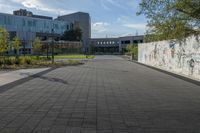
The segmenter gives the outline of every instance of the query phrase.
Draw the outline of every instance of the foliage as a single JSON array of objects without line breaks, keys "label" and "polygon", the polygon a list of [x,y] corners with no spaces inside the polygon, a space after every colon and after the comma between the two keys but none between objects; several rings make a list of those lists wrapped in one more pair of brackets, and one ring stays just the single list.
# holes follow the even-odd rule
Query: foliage
[{"label": "foliage", "polygon": [[9,46],[9,34],[7,30],[3,28],[0,27],[0,54],[5,54],[6,51],[7,53]]},{"label": "foliage", "polygon": [[67,41],[81,41],[82,39],[82,32],[80,28],[75,28],[77,29],[68,30],[70,31],[65,31],[64,34],[61,39]]},{"label": "foliage", "polygon": [[69,65],[77,65],[84,64],[79,60],[65,60],[56,62],[53,64],[52,65],[51,61],[47,60],[42,57],[38,58],[34,56],[22,56],[17,59],[16,58],[11,56],[12,57],[6,57],[4,61],[1,57],[0,60],[0,69],[15,69],[26,68],[30,68],[47,67],[59,67]]},{"label": "foliage", "polygon": [[77,65],[81,64],[80,61],[76,60],[69,60],[66,62],[70,65]]},{"label": "foliage", "polygon": [[17,53],[19,50],[20,40],[19,39],[16,35],[13,40],[13,47],[16,51]]},{"label": "foliage", "polygon": [[36,55],[37,54],[38,57],[39,55],[42,51],[42,44],[40,39],[39,38],[35,38],[34,42],[33,43],[33,51]]},{"label": "foliage", "polygon": [[5,58],[4,63],[4,64],[8,65],[12,65],[15,64],[15,59],[13,58]]},{"label": "foliage", "polygon": [[172,39],[183,40],[187,37],[193,35],[198,36],[200,33],[200,4],[199,0],[142,0],[140,4],[140,10],[137,14],[139,15],[144,14],[148,19],[148,25],[147,25],[149,28],[146,34],[145,40],[146,42],[153,41]]},{"label": "foliage", "polygon": [[135,44],[129,44],[128,46],[127,44],[126,50],[127,50],[130,55],[131,53],[131,57],[132,55],[134,59],[137,59],[138,51],[138,46]]},{"label": "foliage", "polygon": [[84,59],[89,58],[87,59],[92,59],[95,57],[92,55],[88,55],[86,58],[86,55],[59,55],[55,56],[55,59]]},{"label": "foliage", "polygon": [[23,64],[28,64],[28,65],[32,64],[33,60],[31,57],[26,56],[21,58],[20,59],[20,63]]}]

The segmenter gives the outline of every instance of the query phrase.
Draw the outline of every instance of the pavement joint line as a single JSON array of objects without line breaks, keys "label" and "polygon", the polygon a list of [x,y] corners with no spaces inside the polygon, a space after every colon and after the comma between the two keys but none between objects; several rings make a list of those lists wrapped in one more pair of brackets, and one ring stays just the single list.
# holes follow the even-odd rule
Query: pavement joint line
[{"label": "pavement joint line", "polygon": [[194,84],[200,86],[200,82],[196,80],[189,78],[179,74],[175,73],[165,70],[152,66],[142,63],[141,63],[137,61],[131,60],[133,61],[129,60],[130,61],[134,63],[136,63],[143,66],[153,69],[158,71],[169,75],[180,79]]},{"label": "pavement joint line", "polygon": [[54,70],[57,69],[56,67],[52,67],[52,68],[46,70],[32,75],[21,79],[15,81],[2,86],[0,86],[0,93],[2,93],[10,89],[12,89],[12,88],[24,83],[33,79],[38,78],[36,77],[41,76]]}]

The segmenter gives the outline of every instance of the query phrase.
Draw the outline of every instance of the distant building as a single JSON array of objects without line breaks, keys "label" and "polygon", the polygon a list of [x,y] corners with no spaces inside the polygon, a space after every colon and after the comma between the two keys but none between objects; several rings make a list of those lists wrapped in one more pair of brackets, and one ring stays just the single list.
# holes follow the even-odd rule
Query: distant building
[{"label": "distant building", "polygon": [[83,46],[84,47],[83,51],[87,52],[89,48],[89,43],[91,36],[91,19],[89,14],[87,13],[81,12],[78,12],[70,14],[67,15],[59,16],[56,20],[68,22],[70,23],[70,28],[80,28],[82,32],[82,36]]},{"label": "distant building", "polygon": [[122,52],[122,54],[125,50],[127,45],[130,44],[137,44],[145,42],[144,41],[144,36],[142,35],[138,35],[134,36],[129,36],[119,37],[119,52]]},{"label": "distant building", "polygon": [[127,36],[116,38],[92,38],[90,41],[90,46],[93,47],[94,52],[98,54],[103,53],[101,54],[109,53],[107,54],[114,53],[123,53],[125,50],[127,45],[130,44],[136,44],[143,43],[144,41],[144,36],[142,35],[138,36]]},{"label": "distant building", "polygon": [[26,10],[27,9],[18,9],[20,10],[13,11],[13,15],[21,16],[25,16],[30,17],[44,19],[48,19],[53,20],[53,17],[46,16],[40,15],[35,15],[31,12]]},{"label": "distant building", "polygon": [[[93,47],[95,53],[122,53],[126,50],[125,49],[128,44],[135,44],[142,43],[145,37],[141,36],[128,36],[116,38],[91,38],[91,19],[89,14],[88,13],[80,12],[70,14],[57,17],[54,21],[52,17],[51,17],[39,15],[36,15],[31,12],[26,10],[27,9],[19,9],[21,10],[13,11],[13,15],[10,14],[0,13],[0,27],[7,29],[10,34],[10,42],[12,41],[15,36],[18,36],[21,42],[20,49],[20,53],[31,54],[32,52],[32,45],[35,38],[38,37],[43,41],[50,39],[53,37],[57,39],[55,40],[60,40],[61,37],[64,33],[66,31],[77,28],[80,28],[82,32],[82,40],[81,44],[83,44],[82,52],[87,52],[89,51],[91,46]],[[10,52],[11,54],[13,52],[12,43],[10,43]]]},{"label": "distant building", "polygon": [[90,40],[90,44],[93,50],[93,52],[98,53],[96,54],[101,53],[119,53],[119,38],[93,38]]}]

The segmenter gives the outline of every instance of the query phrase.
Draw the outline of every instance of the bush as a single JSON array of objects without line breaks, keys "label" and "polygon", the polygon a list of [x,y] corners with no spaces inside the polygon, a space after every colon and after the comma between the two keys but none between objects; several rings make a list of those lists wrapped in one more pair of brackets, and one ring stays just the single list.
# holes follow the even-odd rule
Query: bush
[{"label": "bush", "polygon": [[15,64],[18,65],[22,64],[21,63],[21,60],[18,58],[15,59]]},{"label": "bush", "polygon": [[68,60],[68,64],[71,65],[75,65],[80,64],[80,61],[76,60]]},{"label": "bush", "polygon": [[4,63],[3,59],[0,59],[0,65],[1,67]]},{"label": "bush", "polygon": [[22,57],[19,62],[21,63],[19,64],[28,64],[28,65],[32,64],[32,60],[31,57]]},{"label": "bush", "polygon": [[7,58],[4,60],[4,64],[7,65],[14,65],[15,63],[15,59],[11,58]]}]

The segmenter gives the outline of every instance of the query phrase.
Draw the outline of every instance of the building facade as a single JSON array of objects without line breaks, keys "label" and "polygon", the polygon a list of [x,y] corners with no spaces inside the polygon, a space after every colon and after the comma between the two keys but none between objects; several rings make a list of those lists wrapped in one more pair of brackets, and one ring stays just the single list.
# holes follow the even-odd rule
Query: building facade
[{"label": "building facade", "polygon": [[19,9],[21,10],[13,11],[13,15],[10,14],[0,13],[0,27],[6,28],[10,35],[10,42],[11,42],[9,51],[10,51],[11,55],[14,51],[12,47],[12,40],[16,35],[20,40],[21,44],[19,54],[32,54],[32,45],[35,38],[38,37],[43,41],[48,40],[53,38],[59,41],[64,32],[76,28],[80,28],[82,32],[82,52],[88,52],[93,46],[93,52],[105,54],[106,53],[122,53],[125,51],[127,44],[134,44],[143,43],[144,37],[142,36],[128,36],[116,38],[91,38],[91,19],[89,13],[79,12],[66,15],[60,16],[55,19],[51,17],[39,15],[35,15],[31,12],[24,9]]},{"label": "building facade", "polygon": [[55,19],[61,21],[68,22],[70,23],[70,27],[73,28],[80,28],[82,32],[83,50],[83,51],[87,52],[89,48],[89,44],[91,36],[91,19],[89,14],[87,13],[81,12],[78,12],[74,13],[66,15],[60,16],[57,18]]},{"label": "building facade", "polygon": [[90,41],[90,46],[93,47],[93,52],[95,52],[97,54],[101,54],[105,53],[112,54],[123,53],[125,50],[128,44],[136,44],[143,43],[144,41],[144,36],[140,35],[142,36],[127,36],[116,38],[92,38]]},{"label": "building facade", "polygon": [[[38,37],[42,39],[43,40],[45,40],[50,37],[59,37],[63,34],[65,30],[69,30],[69,23],[67,22],[54,20],[48,19],[39,18],[27,16],[19,15],[15,15],[0,13],[0,27],[6,28],[10,35],[10,39],[11,43],[12,41],[15,36],[18,36],[21,42],[20,50],[19,53],[22,54],[31,54],[32,52],[32,45],[35,38]],[[11,54],[12,52],[12,42],[9,50]]]}]

